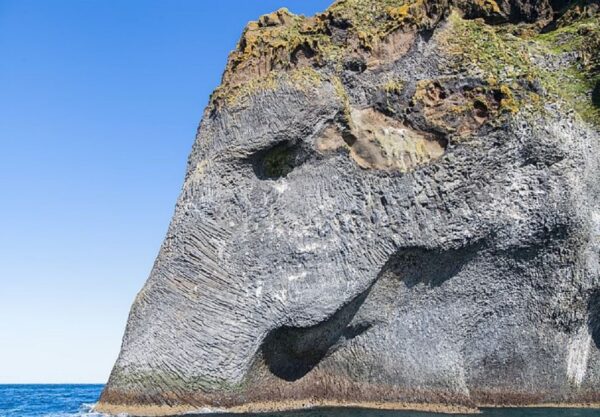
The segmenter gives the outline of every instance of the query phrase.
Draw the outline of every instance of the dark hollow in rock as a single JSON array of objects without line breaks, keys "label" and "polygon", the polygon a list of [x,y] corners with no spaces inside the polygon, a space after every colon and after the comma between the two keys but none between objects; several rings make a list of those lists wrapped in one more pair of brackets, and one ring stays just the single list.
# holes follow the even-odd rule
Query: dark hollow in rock
[{"label": "dark hollow in rock", "polygon": [[359,336],[371,327],[371,323],[359,323],[348,326],[364,302],[370,290],[366,290],[349,303],[342,307],[328,319],[311,327],[304,328],[285,326],[272,330],[264,340],[262,346],[262,357],[265,364],[272,374],[287,381],[296,381],[307,374],[346,340]]},{"label": "dark hollow in rock", "polygon": [[264,363],[272,374],[286,381],[295,381],[303,377],[316,367],[324,359],[350,340],[364,333],[373,327],[373,322],[361,320],[359,313],[363,306],[368,310],[383,302],[376,294],[372,300],[369,296],[370,292],[392,291],[390,277],[393,281],[400,280],[409,288],[421,283],[434,287],[439,286],[459,273],[479,252],[481,245],[477,244],[458,249],[440,250],[430,250],[422,248],[404,248],[392,256],[370,287],[340,309],[328,319],[314,326],[305,328],[285,326],[272,330],[262,343],[261,352]]},{"label": "dark hollow in rock", "polygon": [[291,172],[297,167],[304,163],[309,158],[309,152],[305,150],[299,145],[288,142],[282,142],[267,149],[258,152],[249,159],[257,177],[264,180],[269,179],[276,179],[287,176]]},{"label": "dark hollow in rock", "polygon": [[402,280],[405,284],[409,288],[422,283],[434,287],[439,286],[459,273],[465,265],[477,256],[482,246],[480,243],[456,249],[440,250],[436,249],[414,248],[406,248],[399,250],[396,254],[392,255],[383,270],[381,274],[390,273],[398,279]]},{"label": "dark hollow in rock", "polygon": [[477,117],[482,119],[486,119],[489,115],[488,109],[486,104],[480,100],[476,100],[473,104],[475,115]]},{"label": "dark hollow in rock", "polygon": [[365,71],[367,68],[367,64],[365,60],[359,57],[354,57],[350,59],[349,59],[344,62],[344,68],[350,71],[355,72],[361,73]]},{"label": "dark hollow in rock", "polygon": [[291,60],[292,64],[296,65],[300,62],[307,60],[313,59],[316,55],[315,51],[309,44],[305,42],[294,49],[291,54]]},{"label": "dark hollow in rock", "polygon": [[592,101],[593,105],[599,108],[600,108],[600,79],[598,80],[597,80],[594,88],[592,92]]}]

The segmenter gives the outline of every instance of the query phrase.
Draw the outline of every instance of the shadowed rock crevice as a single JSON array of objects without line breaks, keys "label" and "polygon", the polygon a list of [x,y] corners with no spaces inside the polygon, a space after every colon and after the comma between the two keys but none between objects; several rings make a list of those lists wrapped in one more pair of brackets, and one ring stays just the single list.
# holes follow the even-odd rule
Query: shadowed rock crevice
[{"label": "shadowed rock crevice", "polygon": [[303,328],[284,326],[271,331],[262,343],[261,352],[264,363],[272,374],[286,381],[295,381],[306,375],[319,364],[322,360],[333,352],[347,340],[354,338],[365,332],[372,326],[368,323],[362,323],[348,326],[364,302],[369,290],[367,290],[352,301],[338,310],[335,314],[328,319],[312,327]]},{"label": "shadowed rock crevice", "polygon": [[600,108],[600,78],[596,83],[596,84],[593,91],[592,92],[592,102],[595,107]]},{"label": "shadowed rock crevice", "polygon": [[269,148],[260,151],[249,158],[255,174],[258,178],[263,180],[270,179],[276,179],[287,176],[291,172],[297,167],[303,164],[310,157],[310,153],[298,144],[285,141],[277,144]]},{"label": "shadowed rock crevice", "polygon": [[[444,250],[439,249],[409,248],[403,249],[392,255],[370,287],[347,304],[326,320],[312,327],[302,328],[285,326],[272,330],[262,343],[261,352],[264,363],[272,374],[286,381],[295,381],[303,377],[316,367],[320,362],[347,342],[371,329],[377,320],[366,320],[362,317],[377,317],[370,314],[363,314],[362,309],[368,310],[382,308],[382,303],[398,304],[393,291],[385,285],[391,280],[396,281],[401,280],[409,289],[421,283],[433,287],[437,287],[458,274],[478,253],[481,245],[472,245],[463,248]],[[388,300],[379,297],[382,290]]]},{"label": "shadowed rock crevice", "polygon": [[477,256],[483,245],[477,244],[455,249],[444,250],[440,249],[410,248],[402,249],[392,256],[382,271],[382,275],[390,275],[403,282],[406,286],[410,288],[422,283],[432,287],[437,287],[455,276],[471,261]]}]

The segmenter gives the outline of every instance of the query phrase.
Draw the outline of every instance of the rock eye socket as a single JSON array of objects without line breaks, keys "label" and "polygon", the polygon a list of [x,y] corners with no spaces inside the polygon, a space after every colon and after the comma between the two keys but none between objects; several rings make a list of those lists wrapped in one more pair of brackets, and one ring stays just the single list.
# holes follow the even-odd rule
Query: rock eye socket
[{"label": "rock eye socket", "polygon": [[297,167],[305,162],[308,158],[308,153],[299,145],[287,142],[283,142],[273,146],[265,150],[258,152],[252,159],[252,163],[256,176],[261,179],[276,179],[285,177]]}]

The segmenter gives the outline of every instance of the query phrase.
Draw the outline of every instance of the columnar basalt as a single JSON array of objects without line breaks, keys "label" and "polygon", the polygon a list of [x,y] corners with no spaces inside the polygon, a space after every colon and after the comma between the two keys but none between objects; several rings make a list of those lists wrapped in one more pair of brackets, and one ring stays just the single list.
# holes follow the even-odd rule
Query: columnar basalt
[{"label": "columnar basalt", "polygon": [[447,0],[338,0],[326,12],[307,18],[280,10],[248,24],[205,113],[189,160],[185,182],[167,235],[149,278],[133,304],[119,357],[97,407],[99,411],[162,415],[208,409],[253,410],[286,409],[320,404],[452,410],[474,409],[480,405],[600,404],[600,279],[599,275],[600,191],[600,107],[598,103],[600,22],[596,1]]}]

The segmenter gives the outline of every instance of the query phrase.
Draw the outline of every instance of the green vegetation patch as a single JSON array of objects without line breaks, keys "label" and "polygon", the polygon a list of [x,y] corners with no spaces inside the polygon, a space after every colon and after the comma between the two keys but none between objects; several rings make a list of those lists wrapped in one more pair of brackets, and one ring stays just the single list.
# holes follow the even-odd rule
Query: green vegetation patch
[{"label": "green vegetation patch", "polygon": [[223,84],[216,88],[211,97],[211,102],[216,102],[223,103],[230,107],[244,105],[250,97],[260,92],[274,91],[286,85],[290,88],[294,88],[303,91],[309,91],[320,87],[324,81],[324,77],[312,67],[302,67],[288,71],[273,71],[261,77],[251,78],[242,83],[236,84]]},{"label": "green vegetation patch", "polygon": [[[338,69],[344,58],[360,50],[368,51],[389,34],[397,29],[414,30],[427,26],[431,21],[426,12],[430,6],[423,0],[339,0],[326,11],[313,17],[294,15],[285,8],[261,17],[258,21],[250,22],[245,29],[236,49],[230,55],[222,84],[214,96],[212,102],[230,104],[235,103],[238,99],[264,87],[272,88],[281,78],[276,74],[308,67],[320,67],[331,64]],[[332,35],[335,30],[343,30],[345,35],[340,38]],[[315,82],[317,77],[310,77]]]},{"label": "green vegetation patch", "polygon": [[400,28],[407,27],[418,29],[426,26],[429,22],[426,12],[427,6],[423,0],[381,0],[377,1],[367,0],[339,0],[329,8],[325,15],[337,22],[347,22],[350,34],[355,35],[361,46],[366,49],[371,49],[375,43],[384,38],[392,32]]},{"label": "green vegetation patch", "polygon": [[550,98],[554,97],[567,103],[578,112],[581,117],[588,122],[600,125],[600,109],[594,102],[594,90],[599,80],[598,73],[598,52],[600,48],[599,35],[600,31],[598,19],[576,22],[545,34],[530,33],[525,29],[520,36],[514,35],[515,29],[513,25],[494,26],[486,24],[481,19],[465,20],[455,13],[450,16],[451,28],[439,39],[446,50],[455,57],[454,65],[460,70],[487,80],[491,85],[498,84],[504,86],[502,105],[516,112],[521,105],[533,105],[541,109],[542,100],[538,94],[544,91]]},{"label": "green vegetation patch", "polygon": [[600,125],[600,15],[590,19],[577,20],[548,33],[539,35],[535,39],[549,50],[553,55],[558,56],[570,54],[576,54],[574,61],[566,70],[556,72],[551,75],[550,79],[554,84],[554,90],[562,92],[562,96],[572,104],[575,109],[583,118]]}]

